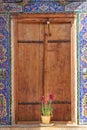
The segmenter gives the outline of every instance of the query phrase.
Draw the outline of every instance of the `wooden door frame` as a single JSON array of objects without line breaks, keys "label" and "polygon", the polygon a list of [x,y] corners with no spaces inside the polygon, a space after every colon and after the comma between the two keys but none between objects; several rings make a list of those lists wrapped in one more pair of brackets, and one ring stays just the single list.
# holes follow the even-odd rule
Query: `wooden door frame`
[{"label": "wooden door frame", "polygon": [[[63,14],[65,13],[60,13],[58,14],[15,14],[11,16],[11,44],[12,42],[11,58],[14,59],[14,60],[12,60],[11,68],[11,72],[12,86],[12,96],[13,94],[12,99],[13,103],[12,104],[12,121],[14,125],[15,121],[15,118],[13,118],[17,116],[15,115],[16,105],[16,96],[15,94],[17,90],[15,86],[17,85],[16,84],[15,82],[14,84],[14,64],[15,59],[13,58],[14,56],[14,40],[16,40],[16,36],[14,39],[14,35],[12,30],[16,31],[16,28],[14,27],[17,21],[18,22],[22,22],[20,21],[24,22],[23,21],[29,22],[33,21],[34,22],[45,22],[45,20],[49,18],[50,19],[56,22],[70,22],[72,24],[71,35],[71,119],[73,119],[69,122],[67,123],[75,123],[76,125],[77,121],[77,55],[76,57],[77,53],[77,46],[76,39],[77,41],[76,36],[76,23],[77,15],[74,13],[69,13]],[[15,87],[15,90],[14,88]],[[64,122],[65,124],[65,121]]]}]

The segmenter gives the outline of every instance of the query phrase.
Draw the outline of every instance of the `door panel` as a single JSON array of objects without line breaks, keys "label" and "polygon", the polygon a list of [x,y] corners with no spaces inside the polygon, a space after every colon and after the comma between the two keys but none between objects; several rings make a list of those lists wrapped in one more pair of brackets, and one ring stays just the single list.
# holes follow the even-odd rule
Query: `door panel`
[{"label": "door panel", "polygon": [[[18,77],[19,81],[18,79],[19,86],[18,89],[19,93],[18,98],[20,103],[20,101],[23,101],[21,102],[26,101],[30,102],[37,101],[39,100],[42,93],[41,94],[42,90],[42,78],[43,64],[42,60],[43,56],[41,54],[44,54],[42,53],[40,54],[40,51],[43,51],[41,47],[42,46],[44,45],[35,44],[31,45],[32,44],[28,45],[23,44],[23,47],[22,45],[18,45],[20,46],[19,48],[19,52],[18,56],[19,54],[18,61],[19,59],[18,63],[19,62],[18,66],[19,70],[18,70],[19,72]],[[23,93],[24,95],[24,96],[20,94]],[[37,92],[38,90],[38,94]]]},{"label": "door panel", "polygon": [[71,121],[71,105],[69,104],[60,104],[58,105],[54,104],[53,107],[54,111],[52,120],[55,121],[67,121],[65,122],[70,121]]},{"label": "door panel", "polygon": [[17,31],[18,36],[18,40],[21,41],[41,41],[39,40],[43,41],[44,39],[44,35],[43,37],[44,31],[44,26],[42,24],[38,23],[34,23],[30,22],[31,23],[27,22],[28,23],[24,22],[25,23],[21,22],[19,22],[17,23],[18,27],[18,31],[17,29],[18,33]]},{"label": "door panel", "polygon": [[[18,82],[17,91],[17,96],[18,114],[18,121],[36,120],[40,120],[40,104],[39,107],[37,103],[36,105],[35,102],[40,101],[41,97],[43,94],[43,85],[42,87],[43,79],[43,43],[44,38],[42,34],[44,33],[44,29],[42,25],[40,24],[34,24],[30,23],[26,24],[18,23],[17,25],[17,29],[18,29],[16,33],[17,33],[17,43],[15,43],[16,49],[15,57],[16,61],[15,61],[17,65],[18,66],[16,72],[17,70],[18,75],[16,75],[18,80],[15,82]],[[41,40],[42,42],[40,42]]]},{"label": "door panel", "polygon": [[[56,23],[48,25],[50,26],[50,30],[51,36],[48,37],[48,41],[50,42],[47,42],[46,50],[45,66],[45,85],[43,86],[47,86],[45,88],[45,92],[47,95],[47,96],[51,93],[53,93],[57,102],[57,103],[54,108],[54,113],[53,120],[65,120],[64,116],[67,117],[67,120],[71,120],[70,114],[71,110],[70,105],[71,107],[71,67],[70,69],[71,63],[71,58],[70,47],[71,49],[70,43],[71,45],[70,41],[71,35],[70,36],[71,29],[71,25],[70,23],[54,24]],[[57,109],[58,107],[58,111],[55,115],[55,112]],[[61,104],[61,110],[59,110],[60,106],[60,102]],[[61,111],[61,114],[59,114],[59,111]],[[69,103],[68,105],[66,104]],[[59,104],[58,102],[59,100]]]},{"label": "door panel", "polygon": [[40,111],[40,105],[30,105],[32,104],[26,105],[22,105],[22,104],[18,106],[18,112],[19,110],[18,117],[18,122],[19,122],[23,121],[21,122],[25,121],[23,122],[28,121],[26,122],[33,121],[31,122],[36,121],[40,121],[40,114],[41,116]]},{"label": "door panel", "polygon": [[61,41],[66,40],[70,40],[71,32],[71,28],[70,30],[71,26],[71,23],[65,23],[67,22],[61,23],[56,22],[58,23],[51,23],[51,20],[49,25],[51,36],[48,37],[48,40],[63,40]]}]

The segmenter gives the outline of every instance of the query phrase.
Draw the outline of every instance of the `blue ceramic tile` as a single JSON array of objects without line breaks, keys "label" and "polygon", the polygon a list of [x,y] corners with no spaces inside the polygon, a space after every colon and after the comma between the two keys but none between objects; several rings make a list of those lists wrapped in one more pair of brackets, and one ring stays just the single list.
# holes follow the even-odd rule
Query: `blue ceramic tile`
[{"label": "blue ceramic tile", "polygon": [[80,98],[79,105],[80,103],[79,109],[79,113],[80,111],[79,116],[79,123],[82,124],[87,124],[87,34],[86,36],[87,32],[87,14],[79,14],[79,31],[78,35],[79,35],[78,39],[79,43],[78,41],[79,52],[78,52],[80,56],[79,62],[80,66],[79,67],[80,72],[79,74],[80,78],[79,87],[80,85],[79,94]]},{"label": "blue ceramic tile", "polygon": [[61,6],[58,2],[31,2],[33,3],[26,4],[23,9],[23,12],[30,13],[47,13],[60,12],[64,12],[65,8],[62,4]]},{"label": "blue ceramic tile", "polygon": [[10,46],[8,40],[9,42],[9,23],[8,25],[9,18],[8,16],[4,14],[0,14],[0,125],[9,125],[10,123],[10,97],[11,99],[10,94],[10,49],[9,51]]}]

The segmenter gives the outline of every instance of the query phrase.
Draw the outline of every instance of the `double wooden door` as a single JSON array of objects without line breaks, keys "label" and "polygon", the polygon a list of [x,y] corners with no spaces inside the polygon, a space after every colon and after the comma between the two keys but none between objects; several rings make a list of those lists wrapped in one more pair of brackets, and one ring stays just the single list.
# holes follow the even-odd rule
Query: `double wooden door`
[{"label": "double wooden door", "polygon": [[72,104],[74,104],[72,98],[73,89],[72,85],[74,85],[72,75],[73,77],[73,64],[72,60],[73,60],[72,52],[73,48],[71,43],[73,43],[73,38],[72,40],[71,34],[73,37],[74,30],[73,32],[74,25],[73,27],[74,21],[74,15],[67,15],[67,17],[64,14],[60,15],[21,15],[13,16],[12,19],[12,24],[14,31],[12,31],[14,44],[14,74],[15,102],[15,115],[16,123],[27,122],[36,121],[40,121],[41,110],[40,112],[41,107],[40,103],[42,95],[45,95],[47,98],[52,92],[54,95],[53,112],[53,116],[52,120],[55,121],[71,121],[72,119],[72,115],[73,111]]}]

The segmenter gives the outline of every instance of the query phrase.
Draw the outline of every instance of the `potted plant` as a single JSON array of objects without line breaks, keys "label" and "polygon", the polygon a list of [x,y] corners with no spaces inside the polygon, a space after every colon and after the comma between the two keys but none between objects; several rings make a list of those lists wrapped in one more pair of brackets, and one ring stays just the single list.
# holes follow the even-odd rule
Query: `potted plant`
[{"label": "potted plant", "polygon": [[54,97],[52,93],[51,95],[50,93],[49,98],[47,101],[46,97],[42,96],[41,103],[41,117],[42,123],[46,123],[44,124],[50,123],[50,120],[53,115],[53,111],[52,102]]}]

